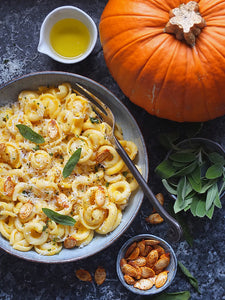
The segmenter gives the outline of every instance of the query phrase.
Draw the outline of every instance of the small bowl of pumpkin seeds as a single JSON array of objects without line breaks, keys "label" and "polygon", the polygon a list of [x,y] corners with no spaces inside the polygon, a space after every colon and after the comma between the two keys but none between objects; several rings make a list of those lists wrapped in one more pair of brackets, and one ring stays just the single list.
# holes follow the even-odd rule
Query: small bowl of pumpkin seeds
[{"label": "small bowl of pumpkin seeds", "polygon": [[163,239],[150,234],[140,234],[129,239],[121,248],[118,254],[116,264],[117,274],[122,284],[130,291],[136,294],[143,295],[153,295],[161,292],[167,288],[172,282],[176,274],[177,268],[177,258],[171,246]]},{"label": "small bowl of pumpkin seeds", "polygon": [[222,208],[221,199],[225,194],[225,151],[223,147],[214,141],[204,138],[190,138],[182,141],[175,145],[174,148],[169,151],[166,157],[157,167],[155,171],[161,177],[163,185],[171,197],[175,200],[173,206],[174,213],[178,213],[182,211],[188,211],[195,217],[207,217],[211,219],[216,208]]}]

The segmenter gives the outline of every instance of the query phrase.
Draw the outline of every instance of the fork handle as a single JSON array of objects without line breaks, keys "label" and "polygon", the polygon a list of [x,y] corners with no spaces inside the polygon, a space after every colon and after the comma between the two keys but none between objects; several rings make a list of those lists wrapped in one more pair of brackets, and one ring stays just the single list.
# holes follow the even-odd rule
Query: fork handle
[{"label": "fork handle", "polygon": [[181,227],[177,221],[167,212],[159,202],[149,187],[147,183],[128,155],[116,137],[114,137],[115,141],[116,150],[127,166],[133,175],[134,177],[141,187],[144,193],[147,197],[150,202],[154,207],[159,214],[164,218],[171,227],[173,241],[176,242],[180,240],[182,236],[182,231]]}]

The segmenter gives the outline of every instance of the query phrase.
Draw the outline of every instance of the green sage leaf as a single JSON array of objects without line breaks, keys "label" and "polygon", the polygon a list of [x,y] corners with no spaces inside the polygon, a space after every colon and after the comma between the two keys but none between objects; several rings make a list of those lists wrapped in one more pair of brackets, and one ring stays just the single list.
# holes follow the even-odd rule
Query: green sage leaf
[{"label": "green sage leaf", "polygon": [[164,148],[169,150],[172,149],[178,149],[175,145],[174,143],[178,140],[179,136],[179,133],[177,132],[171,132],[173,133],[168,133],[159,135],[158,140],[159,138],[159,141]]},{"label": "green sage leaf", "polygon": [[223,167],[222,165],[217,163],[218,164],[215,164],[209,167],[206,172],[205,177],[208,179],[214,179],[219,177],[222,176],[223,172]]},{"label": "green sage leaf", "polygon": [[162,178],[167,179],[174,175],[175,171],[175,170],[172,165],[170,161],[169,160],[165,160],[163,161],[156,167],[155,172]]},{"label": "green sage leaf", "polygon": [[190,212],[194,215],[192,216],[196,216],[196,211],[198,203],[198,197],[196,196],[194,197],[193,197],[190,210],[192,211]]},{"label": "green sage leaf", "polygon": [[209,180],[204,182],[206,182],[206,184],[202,185],[202,187],[200,191],[198,192],[201,194],[207,193],[205,192],[214,185],[217,181],[215,180]]},{"label": "green sage leaf", "polygon": [[172,161],[172,165],[176,170],[177,172],[178,169],[186,167],[188,163],[179,162],[175,161]]},{"label": "green sage leaf", "polygon": [[191,207],[192,199],[189,200],[191,200],[190,204],[189,204],[183,209],[185,212],[189,210]]},{"label": "green sage leaf", "polygon": [[186,188],[185,195],[185,199],[187,199],[189,194],[191,194],[191,192],[193,192],[192,186],[191,185],[187,179],[186,181]]},{"label": "green sage leaf", "polygon": [[188,153],[176,152],[178,153],[174,153],[169,156],[170,159],[177,162],[186,163],[193,162],[196,158],[196,156],[192,153]]},{"label": "green sage leaf", "polygon": [[210,209],[206,212],[206,216],[210,219],[212,219],[213,213],[214,213],[214,209],[215,205],[213,204]]},{"label": "green sage leaf", "polygon": [[29,140],[34,143],[39,144],[43,144],[45,141],[43,137],[34,131],[29,127],[23,124],[17,124],[16,126],[18,129],[21,135],[25,138]]},{"label": "green sage leaf", "polygon": [[221,185],[219,187],[219,195],[221,195],[225,189],[225,178],[224,178]]},{"label": "green sage leaf", "polygon": [[200,217],[204,217],[206,214],[206,207],[205,203],[206,204],[204,200],[200,199],[199,198],[196,208],[196,216]]},{"label": "green sage leaf", "polygon": [[73,218],[67,215],[63,215],[56,212],[50,209],[46,208],[42,208],[42,210],[48,218],[49,218],[59,224],[70,226],[74,226],[74,225],[76,222]]},{"label": "green sage leaf", "polygon": [[[189,300],[191,296],[190,292],[188,291],[181,291],[181,292],[163,293],[162,293],[159,295],[154,296],[154,300]],[[147,297],[143,298],[146,299],[146,298]]]},{"label": "green sage leaf", "polygon": [[194,171],[187,176],[189,182],[194,190],[197,192],[201,191],[201,185],[202,187],[201,180],[201,171],[200,166],[197,166]]},{"label": "green sage leaf", "polygon": [[190,205],[191,205],[192,201],[192,198],[191,198],[187,200],[186,200],[181,204],[176,200],[174,204],[174,212],[177,213],[183,210]]},{"label": "green sage leaf", "polygon": [[181,177],[178,183],[177,190],[177,199],[180,204],[182,204],[184,201],[186,193],[186,182],[187,184],[186,176],[182,177]]},{"label": "green sage leaf", "polygon": [[199,290],[198,282],[196,278],[194,277],[193,276],[187,268],[179,261],[178,260],[178,264],[180,268],[184,275],[188,278],[191,285],[196,289],[198,293],[202,293]]},{"label": "green sage leaf", "polygon": [[174,187],[170,185],[166,179],[162,179],[162,182],[167,191],[171,194],[176,195],[177,195],[177,191]]},{"label": "green sage leaf", "polygon": [[222,208],[222,205],[220,199],[219,194],[217,194],[214,200],[214,205],[218,208]]},{"label": "green sage leaf", "polygon": [[187,166],[182,169],[181,169],[174,174],[173,176],[176,177],[181,176],[185,176],[189,174],[194,171],[194,170],[197,166],[198,165],[196,161],[193,162]]},{"label": "green sage leaf", "polygon": [[190,198],[194,198],[192,197],[196,196],[196,191],[192,190],[185,198],[186,200]]},{"label": "green sage leaf", "polygon": [[67,162],[63,170],[63,174],[62,172],[64,178],[68,177],[72,172],[79,160],[81,155],[81,152],[82,148],[78,148],[72,155]]},{"label": "green sage leaf", "polygon": [[218,164],[223,165],[225,164],[225,158],[223,156],[216,152],[211,152],[213,153],[209,153],[208,156],[209,160],[214,164]]},{"label": "green sage leaf", "polygon": [[206,197],[206,211],[208,211],[212,205],[215,199],[218,194],[218,187],[216,183],[213,186],[208,189]]}]

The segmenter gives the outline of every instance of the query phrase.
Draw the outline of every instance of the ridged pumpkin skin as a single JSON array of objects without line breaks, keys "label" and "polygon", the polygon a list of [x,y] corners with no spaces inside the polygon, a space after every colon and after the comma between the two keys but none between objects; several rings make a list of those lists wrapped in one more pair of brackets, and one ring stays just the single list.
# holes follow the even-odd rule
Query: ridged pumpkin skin
[{"label": "ridged pumpkin skin", "polygon": [[195,46],[191,47],[175,38],[175,36],[164,32],[165,26],[169,20],[169,11],[183,3],[188,3],[189,1],[181,0],[109,0],[102,14],[99,27],[100,37],[106,63],[112,75],[125,95],[133,102],[153,115],[175,121],[182,122],[197,122],[210,120],[225,114],[225,0],[202,0],[196,1],[199,5],[199,11],[206,22],[206,26],[197,38]]}]

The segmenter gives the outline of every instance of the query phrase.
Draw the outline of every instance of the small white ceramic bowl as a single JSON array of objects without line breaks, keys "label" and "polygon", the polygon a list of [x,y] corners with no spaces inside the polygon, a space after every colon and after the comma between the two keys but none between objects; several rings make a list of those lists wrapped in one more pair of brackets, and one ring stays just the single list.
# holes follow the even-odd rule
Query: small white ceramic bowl
[{"label": "small white ceramic bowl", "polygon": [[[77,63],[85,59],[92,51],[96,43],[97,39],[97,28],[94,22],[90,16],[79,8],[72,6],[63,6],[55,9],[48,14],[44,20],[41,27],[40,34],[40,38],[38,46],[38,51],[47,55],[53,59],[57,61],[62,63],[69,64]],[[55,23],[63,19],[67,19],[68,18],[75,19],[83,23],[87,28],[89,32],[90,36],[90,41],[89,45],[87,49],[83,54],[73,58],[61,56],[55,51],[51,45],[50,40],[50,34],[51,30]]]},{"label": "small white ceramic bowl", "polygon": [[[167,288],[172,282],[176,274],[177,270],[177,259],[174,251],[172,247],[164,240],[156,236],[149,234],[140,234],[138,235],[133,237],[128,240],[121,248],[118,254],[116,264],[117,274],[120,280],[124,287],[125,287],[130,291],[136,294],[138,294],[144,296],[157,294],[161,292]],[[167,268],[165,269],[169,271],[168,276],[168,278],[166,282],[162,287],[158,288],[155,287],[155,285],[151,288],[147,290],[141,290],[136,288],[132,285],[127,284],[124,279],[124,276],[121,270],[120,263],[121,259],[124,258],[126,252],[128,248],[132,243],[141,241],[142,239],[157,240],[160,242],[159,244],[165,251],[170,253],[170,262]]]}]

